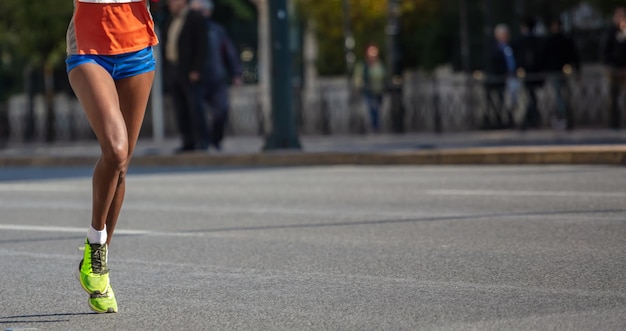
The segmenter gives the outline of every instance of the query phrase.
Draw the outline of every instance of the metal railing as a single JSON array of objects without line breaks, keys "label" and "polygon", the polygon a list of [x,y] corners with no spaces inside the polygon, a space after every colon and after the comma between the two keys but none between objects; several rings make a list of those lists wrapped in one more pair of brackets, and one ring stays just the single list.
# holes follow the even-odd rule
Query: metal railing
[{"label": "metal railing", "polygon": [[[540,127],[549,127],[551,118],[557,108],[559,95],[551,82],[558,78],[562,80],[562,91],[569,120],[574,127],[608,127],[615,114],[611,113],[613,96],[609,77],[600,67],[584,70],[580,76],[566,75],[557,77],[548,74],[540,76],[545,82],[530,89],[525,83],[532,77],[526,76],[519,80],[517,89],[508,90],[505,80],[487,82],[481,75],[466,76],[457,74],[439,75],[434,76],[414,73],[405,74],[402,91],[403,121],[405,132],[448,132],[498,128],[495,118],[510,115],[514,122],[500,127],[520,127],[533,92],[536,96]],[[365,103],[358,93],[350,93],[346,80],[342,78],[319,79],[316,87],[302,90],[296,106],[299,131],[303,134],[359,134],[368,131],[369,118]],[[258,135],[264,132],[263,116],[260,105],[258,88],[254,84],[231,90],[230,135]],[[75,98],[60,93],[55,99],[56,112],[54,121],[57,141],[71,141],[93,139],[93,134],[79,104]],[[22,96],[13,96],[8,103],[0,108],[0,144],[23,141],[26,119],[26,98]],[[35,141],[45,141],[45,109],[42,97],[35,97]],[[169,98],[164,99],[166,136],[176,136],[175,116]],[[389,99],[385,98],[381,109],[382,131],[391,132],[393,120]],[[617,108],[620,114],[624,113],[623,93]],[[147,123],[142,131],[142,135],[149,136],[151,128]],[[619,124],[623,127],[624,116],[618,116]],[[152,113],[146,113],[146,123],[150,121]]]}]

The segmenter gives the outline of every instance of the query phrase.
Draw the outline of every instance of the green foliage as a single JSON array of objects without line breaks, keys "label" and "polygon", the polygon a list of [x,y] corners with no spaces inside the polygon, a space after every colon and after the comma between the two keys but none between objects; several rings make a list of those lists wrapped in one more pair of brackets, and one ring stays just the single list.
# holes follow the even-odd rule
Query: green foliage
[{"label": "green foliage", "polygon": [[604,12],[606,14],[611,14],[615,7],[620,6],[626,6],[626,3],[622,0],[588,0],[587,2]]},{"label": "green foliage", "polygon": [[[401,5],[401,22],[400,45],[405,68],[420,68],[428,70],[445,63],[452,63],[458,67],[460,61],[459,0],[402,0]],[[343,51],[343,17],[342,0],[295,0],[302,18],[314,23],[319,42],[319,55],[318,69],[321,75],[337,75],[345,72],[345,63]],[[485,42],[489,42],[490,34],[486,35],[484,29],[486,22],[488,8],[492,19],[491,25],[505,21],[517,33],[515,25],[521,18],[516,11],[516,1],[486,0],[467,0],[469,15],[469,33],[471,52],[471,67],[476,68],[482,67]],[[387,15],[387,0],[350,0],[352,25],[356,43],[357,56],[361,58],[364,45],[371,42],[384,46]],[[524,14],[545,18],[556,15],[581,3],[581,0],[560,0],[556,1],[534,0],[522,0],[520,3],[524,9]],[[617,5],[626,5],[625,0],[587,0],[587,2],[608,16]],[[487,3],[492,6],[486,8]],[[381,47],[384,53],[385,47]]]},{"label": "green foliage", "polygon": [[[449,27],[442,20],[442,15],[447,15],[445,9],[450,0],[437,1],[423,0],[403,0],[401,4],[401,20],[402,30],[400,40],[405,64],[409,66],[421,66],[430,68],[439,63],[445,49],[442,37],[448,33]],[[297,0],[300,16],[313,22],[318,36],[319,52],[318,71],[323,75],[331,75],[340,74],[345,71],[345,64],[343,50],[343,9],[341,0]],[[358,58],[362,59],[365,46],[371,43],[379,45],[385,58],[385,29],[387,22],[387,1],[377,0],[350,0],[352,26],[356,44],[355,48]]]},{"label": "green foliage", "polygon": [[541,16],[554,15],[567,8],[573,7],[583,2],[585,2],[598,9],[605,14],[611,14],[615,7],[620,5],[622,6],[626,5],[624,0],[568,0],[553,1],[533,0],[526,0],[527,12],[536,13]]},{"label": "green foliage", "polygon": [[1,0],[0,5],[0,100],[4,100],[10,95],[17,92],[23,87],[22,82],[25,73],[37,68],[47,67],[52,68],[61,64],[65,54],[65,34],[73,9],[73,1],[45,0],[30,1],[16,0]]},{"label": "green foliage", "polygon": [[0,100],[4,100],[7,96],[20,90],[22,86],[21,82],[24,77],[24,69],[29,68],[39,68],[45,66],[52,67],[61,63],[65,53],[65,34],[73,8],[72,0],[45,0],[29,1],[17,0],[0,0]]},{"label": "green foliage", "polygon": [[[310,20],[316,28],[319,46],[318,69],[321,75],[333,75],[345,72],[345,64],[343,32],[343,13],[342,0],[296,0],[300,17],[304,20]],[[382,51],[384,44],[384,29],[386,22],[386,1],[374,0],[351,0],[351,17],[356,43],[355,48],[357,57],[361,58],[366,44],[372,43],[380,45]]]},{"label": "green foliage", "polygon": [[250,4],[245,0],[220,0],[219,4],[230,8],[237,19],[245,21],[255,20],[255,12],[251,8]]},{"label": "green foliage", "polygon": [[32,64],[36,65],[41,64],[54,65],[62,60],[65,52],[65,33],[72,14],[73,6],[72,1],[46,0],[29,1],[17,0],[1,0],[0,5],[0,45],[7,45],[19,53],[14,55],[27,59]]},{"label": "green foliage", "polygon": [[403,2],[401,18],[401,24],[400,43],[402,51],[404,67],[415,68],[419,67],[428,70],[432,69],[443,62],[450,57],[450,39],[454,39],[455,33],[458,33],[457,22],[457,15],[454,11],[455,5],[459,2],[450,0],[430,1],[411,0]]}]

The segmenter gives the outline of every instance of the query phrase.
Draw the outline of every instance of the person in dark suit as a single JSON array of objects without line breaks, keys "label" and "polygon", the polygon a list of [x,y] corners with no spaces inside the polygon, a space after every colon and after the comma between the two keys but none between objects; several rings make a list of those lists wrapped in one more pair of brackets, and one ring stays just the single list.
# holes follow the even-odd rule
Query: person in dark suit
[{"label": "person in dark suit", "polygon": [[239,86],[243,84],[242,76],[243,70],[239,56],[233,43],[227,33],[225,28],[212,19],[214,5],[212,0],[192,0],[190,3],[191,8],[200,12],[203,16],[205,20],[205,28],[209,45],[205,71],[205,75],[207,78],[204,83],[205,87],[204,99],[209,106],[211,117],[210,129],[211,145],[218,151],[222,149],[222,142],[224,138],[228,120],[230,107],[229,102],[229,89],[231,82],[235,86]]},{"label": "person in dark suit", "polygon": [[166,89],[170,92],[173,98],[178,126],[182,140],[182,145],[176,152],[186,152],[196,150],[207,150],[210,142],[207,119],[202,99],[203,81],[202,73],[205,66],[208,48],[208,44],[203,17],[198,12],[190,10],[187,0],[167,0],[169,15],[165,22],[163,29],[162,41],[164,54],[165,80]]},{"label": "person in dark suit", "polygon": [[543,50],[542,59],[544,71],[549,75],[549,81],[552,85],[555,91],[556,99],[556,108],[552,120],[552,127],[556,129],[573,129],[573,122],[572,113],[567,104],[567,96],[569,92],[566,76],[567,74],[580,72],[580,61],[577,48],[573,40],[564,34],[561,20],[555,17],[550,24],[550,35],[546,38],[545,46]]},{"label": "person in dark suit", "polygon": [[499,128],[509,126],[513,124],[513,118],[511,110],[506,106],[504,97],[507,89],[507,84],[509,80],[516,79],[516,73],[518,66],[512,45],[510,43],[510,33],[508,28],[505,24],[500,24],[495,27],[494,34],[495,42],[490,52],[487,65],[487,78],[485,86],[487,94],[487,110],[483,125],[486,128]]},{"label": "person in dark suit", "polygon": [[514,42],[514,53],[517,54],[518,67],[524,71],[524,85],[528,94],[528,101],[520,129],[536,128],[540,126],[541,118],[537,104],[537,98],[536,91],[544,84],[544,78],[541,74],[542,69],[541,64],[541,60],[542,40],[533,33],[537,22],[532,18],[526,18],[520,26],[521,37]]}]

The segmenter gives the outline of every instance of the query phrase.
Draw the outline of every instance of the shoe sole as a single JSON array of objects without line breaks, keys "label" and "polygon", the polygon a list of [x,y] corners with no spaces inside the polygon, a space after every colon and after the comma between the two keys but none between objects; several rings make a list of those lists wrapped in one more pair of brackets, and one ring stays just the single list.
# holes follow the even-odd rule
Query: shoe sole
[{"label": "shoe sole", "polygon": [[101,314],[114,313],[118,313],[116,312],[118,311],[113,308],[109,307],[106,311],[100,310],[99,310],[92,305],[91,302],[88,301],[88,304],[91,310],[96,313]]},{"label": "shoe sole", "polygon": [[90,303],[89,305],[91,310],[96,313],[101,314],[116,313],[118,312],[112,309],[114,308],[110,308],[106,311],[102,311],[96,310]]},{"label": "shoe sole", "polygon": [[117,302],[114,296],[112,289],[111,289],[113,307],[107,307],[106,309],[98,308],[99,307],[93,305],[91,300],[93,299],[97,299],[101,296],[105,298],[105,300],[109,298],[99,294],[91,294],[88,300],[88,304],[92,311],[96,312],[97,313],[117,313]]}]

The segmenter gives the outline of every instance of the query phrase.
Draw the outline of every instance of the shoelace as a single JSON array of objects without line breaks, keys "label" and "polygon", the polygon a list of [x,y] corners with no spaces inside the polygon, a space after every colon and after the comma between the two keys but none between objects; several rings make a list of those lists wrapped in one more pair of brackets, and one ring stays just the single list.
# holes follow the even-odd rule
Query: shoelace
[{"label": "shoelace", "polygon": [[91,248],[91,259],[92,269],[93,273],[99,274],[103,274],[107,272],[106,265],[106,245],[94,244],[90,244]]}]

